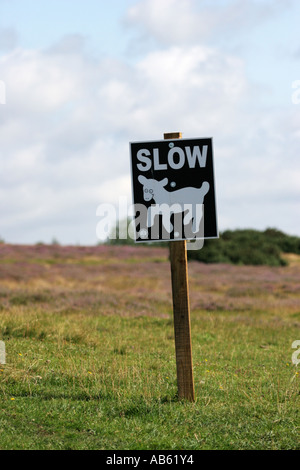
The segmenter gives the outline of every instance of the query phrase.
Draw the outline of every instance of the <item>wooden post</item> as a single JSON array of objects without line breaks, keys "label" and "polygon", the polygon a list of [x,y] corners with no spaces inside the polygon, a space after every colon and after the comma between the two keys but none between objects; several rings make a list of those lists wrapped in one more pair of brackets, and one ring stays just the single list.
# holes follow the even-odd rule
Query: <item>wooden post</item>
[{"label": "wooden post", "polygon": [[[170,241],[170,256],[171,268],[172,288],[173,308],[176,356],[178,395],[178,399],[186,399],[193,402],[195,398],[192,359],[191,332],[188,280],[187,258],[186,247],[186,240],[183,241]],[[164,139],[176,139],[181,138],[181,133],[164,133]]]}]

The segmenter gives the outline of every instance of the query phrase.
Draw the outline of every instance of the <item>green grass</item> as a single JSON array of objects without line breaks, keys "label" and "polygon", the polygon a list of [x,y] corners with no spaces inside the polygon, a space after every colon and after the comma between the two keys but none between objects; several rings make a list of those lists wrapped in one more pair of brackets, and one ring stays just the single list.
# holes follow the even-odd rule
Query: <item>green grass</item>
[{"label": "green grass", "polygon": [[[299,370],[291,361],[293,340],[299,339],[299,310],[296,302],[291,303],[299,294],[293,291],[282,293],[283,284],[291,273],[288,267],[280,268],[274,294],[260,292],[259,301],[265,301],[266,309],[249,303],[258,287],[249,281],[249,291],[233,296],[230,276],[218,284],[208,283],[206,287],[201,283],[201,296],[211,298],[213,289],[218,299],[217,308],[209,310],[194,306],[191,311],[193,358],[196,398],[195,403],[178,401],[172,311],[163,276],[169,271],[168,263],[148,263],[144,275],[145,286],[156,286],[157,292],[152,288],[147,299],[139,283],[120,291],[120,285],[131,267],[127,260],[119,264],[118,271],[106,269],[101,289],[93,280],[96,272],[85,271],[86,286],[77,274],[57,274],[58,285],[53,284],[49,271],[37,280],[34,274],[21,280],[4,279],[1,290],[0,335],[6,346],[6,364],[0,367],[0,449],[85,449],[131,450],[150,449],[184,450],[203,449],[299,449]],[[220,299],[241,302],[241,294],[250,296],[246,308],[223,308]],[[198,265],[191,265],[191,299],[193,305],[199,269]],[[150,278],[155,265],[162,278]],[[286,305],[276,303],[278,292]],[[249,273],[236,267],[234,273]]]},{"label": "green grass", "polygon": [[106,316],[57,316],[49,314],[24,312],[6,341],[7,365],[2,367],[0,412],[1,420],[0,443],[1,449],[247,449],[294,449],[298,447],[297,421],[299,417],[299,405],[298,378],[287,351],[294,333],[290,328],[280,328],[280,336],[276,324],[266,330],[259,314],[249,326],[241,320],[238,324],[232,316],[219,314],[218,318],[199,311],[193,321],[193,351],[196,398],[195,404],[180,402],[175,398],[177,392],[172,324],[171,320],[152,318],[122,318]]}]

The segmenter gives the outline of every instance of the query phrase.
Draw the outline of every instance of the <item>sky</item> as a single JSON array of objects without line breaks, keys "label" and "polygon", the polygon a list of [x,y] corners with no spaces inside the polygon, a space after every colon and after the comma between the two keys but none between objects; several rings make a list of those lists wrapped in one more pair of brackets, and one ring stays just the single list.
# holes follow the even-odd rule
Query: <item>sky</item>
[{"label": "sky", "polygon": [[58,241],[62,244],[95,245],[98,241],[99,206],[111,204],[118,215],[125,216],[124,206],[132,204],[132,197],[129,142],[161,140],[165,132],[182,132],[183,138],[213,137],[214,161],[219,231],[251,228],[262,230],[272,227],[300,237],[300,174],[299,155],[300,133],[300,43],[299,31],[300,1],[293,0],[76,0],[0,0],[0,238],[9,243],[27,244]]}]

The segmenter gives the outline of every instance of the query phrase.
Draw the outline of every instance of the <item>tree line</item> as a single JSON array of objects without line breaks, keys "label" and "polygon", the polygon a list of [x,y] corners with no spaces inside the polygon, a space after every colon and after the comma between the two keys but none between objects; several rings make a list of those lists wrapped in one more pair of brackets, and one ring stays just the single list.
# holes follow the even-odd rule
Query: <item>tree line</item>
[{"label": "tree line", "polygon": [[[263,231],[252,229],[248,229],[226,230],[220,233],[219,239],[208,239],[204,241],[204,247],[200,250],[187,250],[188,259],[195,260],[206,263],[225,263],[245,265],[260,265],[281,266],[288,265],[287,260],[281,255],[285,253],[292,253],[300,255],[300,237],[289,235],[275,228],[268,228]],[[125,239],[119,239],[118,227],[116,230],[116,238],[112,239],[109,236],[105,243],[112,245],[135,245],[134,241],[129,237]],[[166,247],[168,242],[157,242],[153,243],[139,243],[137,246],[141,245],[156,246],[160,245]],[[122,221],[123,225],[127,221]],[[126,223],[129,224],[130,220]]]}]

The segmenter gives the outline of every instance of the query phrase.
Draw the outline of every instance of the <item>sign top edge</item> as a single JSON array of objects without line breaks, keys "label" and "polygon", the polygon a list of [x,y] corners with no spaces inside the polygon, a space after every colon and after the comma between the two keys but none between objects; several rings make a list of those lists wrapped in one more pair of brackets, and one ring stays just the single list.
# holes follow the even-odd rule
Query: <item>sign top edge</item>
[{"label": "sign top edge", "polygon": [[213,137],[194,137],[192,138],[176,138],[156,140],[134,141],[130,141],[129,144],[156,143],[165,143],[169,141],[176,141],[180,142],[196,140],[197,141],[201,140],[205,140],[210,139],[208,140],[213,140]]}]

